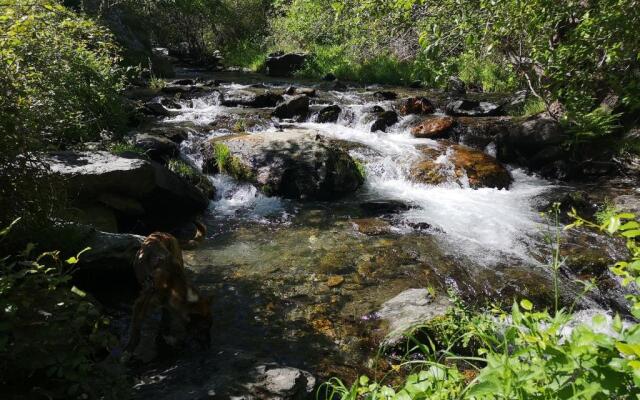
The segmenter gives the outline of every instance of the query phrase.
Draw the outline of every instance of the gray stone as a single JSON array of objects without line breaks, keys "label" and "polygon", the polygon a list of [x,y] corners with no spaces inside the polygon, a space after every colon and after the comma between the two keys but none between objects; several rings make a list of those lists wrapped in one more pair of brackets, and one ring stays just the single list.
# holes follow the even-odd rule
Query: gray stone
[{"label": "gray stone", "polygon": [[331,105],[323,108],[319,111],[317,116],[316,121],[320,123],[332,123],[337,121],[339,117],[342,110],[338,105]]},{"label": "gray stone", "polygon": [[269,400],[300,400],[308,398],[312,395],[316,385],[316,380],[314,376],[306,371],[291,367],[272,365],[260,365],[254,369],[253,374],[256,380],[252,383],[245,385],[251,394],[260,399]]},{"label": "gray stone", "polygon": [[145,151],[145,154],[155,161],[165,161],[176,156],[179,152],[177,144],[169,138],[162,136],[143,133],[135,135],[133,142],[135,146]]},{"label": "gray stone", "polygon": [[205,165],[210,163],[215,158],[211,149],[216,145],[223,144],[229,149],[231,157],[225,166],[226,172],[239,179],[251,182],[268,195],[275,195],[302,200],[321,199],[331,200],[355,191],[362,185],[363,180],[354,161],[347,152],[330,141],[323,138],[315,131],[302,129],[288,129],[282,132],[269,132],[247,135],[237,135],[214,139],[208,151],[205,149]]},{"label": "gray stone", "polygon": [[145,114],[149,115],[158,116],[162,116],[164,117],[172,115],[171,111],[164,106],[164,105],[159,102],[146,102],[142,110]]},{"label": "gray stone", "polygon": [[448,81],[446,89],[450,94],[455,95],[459,95],[461,96],[466,94],[466,84],[459,77],[455,76],[451,76]]},{"label": "gray stone", "polygon": [[106,193],[136,200],[142,205],[147,216],[155,215],[167,217],[167,211],[171,210],[171,216],[178,215],[193,215],[206,209],[208,201],[205,195],[195,187],[164,167],[157,163],[141,159],[120,157],[107,152],[56,152],[49,155],[47,160],[52,172],[61,175],[64,179],[71,197],[79,199],[85,202],[96,201]]},{"label": "gray stone", "polygon": [[446,296],[441,296],[434,298],[427,289],[409,289],[384,303],[381,308],[376,314],[379,318],[386,321],[389,325],[389,331],[384,341],[384,345],[394,345],[401,341],[405,333],[409,331],[417,325],[424,323],[436,317],[444,315],[451,306],[451,302]]},{"label": "gray stone", "polygon": [[305,95],[299,95],[291,98],[282,103],[276,107],[273,113],[274,116],[281,119],[298,117],[302,118],[306,117],[309,111],[309,97]]},{"label": "gray stone", "polygon": [[494,103],[471,100],[457,100],[447,104],[445,111],[448,115],[459,116],[484,117],[487,116],[496,116],[502,114],[502,107]]},{"label": "gray stone", "polygon": [[265,63],[265,66],[267,71],[267,75],[274,76],[285,77],[293,75],[293,73],[302,68],[308,56],[304,54],[292,53],[283,54],[273,54],[268,57]]}]

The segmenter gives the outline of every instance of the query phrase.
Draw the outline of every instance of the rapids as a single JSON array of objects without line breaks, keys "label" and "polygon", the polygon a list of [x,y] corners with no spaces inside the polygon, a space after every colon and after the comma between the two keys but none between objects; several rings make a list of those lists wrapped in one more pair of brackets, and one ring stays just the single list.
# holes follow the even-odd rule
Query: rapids
[{"label": "rapids", "polygon": [[[335,202],[301,202],[266,196],[250,184],[238,182],[225,174],[209,176],[218,191],[204,218],[210,232],[202,246],[184,255],[195,282],[213,297],[215,320],[212,347],[208,352],[190,348],[177,358],[161,359],[139,372],[139,397],[192,398],[180,393],[237,392],[248,370],[261,362],[288,365],[308,370],[321,380],[338,373],[347,379],[375,369],[377,347],[385,333],[383,324],[375,318],[382,304],[406,289],[427,287],[440,293],[452,290],[472,304],[509,303],[515,298],[526,297],[541,305],[550,304],[552,288],[548,266],[550,251],[545,239],[548,228],[540,212],[559,195],[575,188],[550,182],[508,165],[514,181],[509,189],[471,189],[464,178],[437,185],[414,183],[409,177],[410,166],[420,155],[417,146],[435,146],[433,140],[413,138],[408,128],[417,118],[405,116],[387,132],[369,132],[373,121],[365,110],[375,105],[388,109],[392,102],[373,100],[371,89],[355,89],[347,92],[319,91],[318,104],[338,104],[342,110],[337,123],[315,123],[313,114],[306,122],[284,124],[269,118],[265,110],[222,107],[220,93],[252,89],[256,76],[228,76],[237,83],[226,83],[213,92],[181,103],[182,107],[156,125],[184,126],[190,128],[189,139],[181,144],[181,157],[198,168],[202,166],[201,143],[213,137],[232,134],[236,125],[251,133],[296,127],[310,129],[321,135],[350,143],[350,154],[366,167],[366,184],[354,195]],[[622,309],[623,295],[612,276],[613,289],[597,291],[581,298],[573,276],[564,273],[561,286],[562,300],[571,304],[577,297],[585,320],[597,309]],[[567,242],[588,247],[606,247],[604,251],[614,257],[619,249],[592,236],[569,234]],[[371,215],[362,205],[371,202],[399,202],[409,207],[390,214]],[[356,227],[369,221],[385,226],[382,233],[365,235]],[[292,82],[266,82],[267,87],[280,91]],[[450,165],[446,152],[436,163]],[[340,276],[343,282],[329,286],[330,278]],[[222,117],[231,120],[226,125],[217,123]],[[494,151],[490,144],[485,151]]]}]

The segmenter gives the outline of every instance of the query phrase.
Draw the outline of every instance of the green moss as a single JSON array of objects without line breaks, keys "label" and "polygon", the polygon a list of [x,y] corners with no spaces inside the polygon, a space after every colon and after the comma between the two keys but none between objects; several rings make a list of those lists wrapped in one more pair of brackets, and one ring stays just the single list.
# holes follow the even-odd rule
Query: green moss
[{"label": "green moss", "polygon": [[254,179],[254,175],[252,171],[237,157],[231,156],[228,163],[227,171],[225,171],[238,180],[248,181],[252,181]]},{"label": "green moss", "polygon": [[356,159],[354,159],[354,163],[359,176],[362,182],[364,182],[366,178],[366,169],[362,162]]},{"label": "green moss", "polygon": [[215,188],[206,176],[190,165],[179,159],[170,159],[167,165],[167,168],[181,177],[196,187],[209,198],[213,198],[215,194]]}]

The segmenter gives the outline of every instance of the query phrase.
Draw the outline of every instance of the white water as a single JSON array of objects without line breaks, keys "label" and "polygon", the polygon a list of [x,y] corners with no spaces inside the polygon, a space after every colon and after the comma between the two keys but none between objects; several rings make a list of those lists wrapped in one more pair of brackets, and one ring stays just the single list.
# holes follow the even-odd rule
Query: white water
[{"label": "white water", "polygon": [[[414,206],[401,216],[405,223],[429,223],[434,234],[440,235],[444,248],[456,253],[462,253],[481,264],[493,263],[506,256],[534,262],[530,252],[539,239],[540,219],[533,205],[534,198],[551,187],[546,181],[526,174],[520,170],[511,170],[514,180],[509,190],[485,188],[476,190],[469,188],[463,179],[438,185],[430,185],[413,182],[408,178],[411,165],[421,157],[416,145],[436,146],[436,142],[428,139],[416,139],[409,132],[408,127],[416,117],[405,117],[388,132],[369,132],[373,122],[364,109],[375,104],[388,108],[388,102],[365,103],[356,93],[331,93],[342,102],[343,111],[337,124],[302,123],[297,126],[315,130],[329,137],[360,143],[366,146],[364,150],[353,150],[351,154],[366,165],[367,179],[362,195],[370,199],[395,199]],[[259,221],[275,215],[284,215],[285,204],[281,199],[265,197],[252,185],[238,183],[225,176],[217,176],[211,178],[218,191],[217,199],[211,203],[216,214],[227,216],[246,216]],[[219,116],[233,110],[219,105],[219,95],[215,95],[193,100],[192,107],[183,106],[176,116],[164,121],[171,123],[189,122],[204,127],[212,122]],[[213,136],[225,135],[230,132],[210,130],[206,134],[194,135],[182,146],[193,165],[201,165],[197,143]],[[445,153],[437,161],[447,166],[448,161]],[[244,88],[235,84],[232,89]]]}]

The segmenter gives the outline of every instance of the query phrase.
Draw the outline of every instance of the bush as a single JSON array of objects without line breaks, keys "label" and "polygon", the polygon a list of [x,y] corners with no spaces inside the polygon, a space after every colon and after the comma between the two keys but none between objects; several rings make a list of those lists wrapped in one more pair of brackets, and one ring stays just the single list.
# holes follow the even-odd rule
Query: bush
[{"label": "bush", "polygon": [[[119,93],[123,86],[124,74],[117,64],[119,59],[109,33],[91,21],[64,8],[55,1],[43,0],[8,0],[0,9],[0,71],[0,171],[0,222],[5,226],[17,216],[26,217],[49,212],[53,187],[38,157],[39,151],[49,149],[59,149],[75,143],[99,139],[104,131],[117,131],[123,126],[125,119]],[[45,218],[32,218],[35,222]]]},{"label": "bush", "polygon": [[[128,390],[124,372],[115,360],[108,358],[110,349],[118,344],[118,339],[107,331],[109,321],[103,317],[85,293],[70,283],[72,269],[80,255],[63,260],[57,251],[44,253],[33,260],[30,255],[34,245],[29,245],[25,251],[18,255],[3,254],[0,263],[0,381],[4,394],[14,398],[32,398],[36,396],[47,398],[118,398],[127,397]],[[0,235],[0,241],[8,234],[7,228]]]}]

